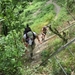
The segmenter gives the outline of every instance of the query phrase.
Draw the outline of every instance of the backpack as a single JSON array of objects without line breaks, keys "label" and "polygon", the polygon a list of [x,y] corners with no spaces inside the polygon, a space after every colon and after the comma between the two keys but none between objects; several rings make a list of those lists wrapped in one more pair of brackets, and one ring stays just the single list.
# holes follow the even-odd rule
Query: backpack
[{"label": "backpack", "polygon": [[30,31],[26,33],[26,42],[29,44],[29,41],[32,40],[32,43],[30,45],[33,45],[34,43],[34,41],[36,37],[37,36],[33,33],[35,32]]},{"label": "backpack", "polygon": [[32,31],[30,27],[26,27],[24,31],[24,35],[25,34],[30,31]]}]

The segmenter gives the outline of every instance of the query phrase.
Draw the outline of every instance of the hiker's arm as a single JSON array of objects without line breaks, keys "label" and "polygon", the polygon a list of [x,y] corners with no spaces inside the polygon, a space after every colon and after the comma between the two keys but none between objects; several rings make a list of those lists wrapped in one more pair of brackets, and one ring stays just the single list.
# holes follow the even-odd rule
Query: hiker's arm
[{"label": "hiker's arm", "polygon": [[41,42],[38,35],[34,32],[34,36],[35,35],[37,40],[38,40],[39,43],[41,43]]},{"label": "hiker's arm", "polygon": [[36,37],[39,43],[41,43],[39,37],[37,35]]},{"label": "hiker's arm", "polygon": [[29,45],[26,43],[24,38],[23,37],[23,42],[26,47]]},{"label": "hiker's arm", "polygon": [[25,46],[25,39],[23,38],[22,40]]}]

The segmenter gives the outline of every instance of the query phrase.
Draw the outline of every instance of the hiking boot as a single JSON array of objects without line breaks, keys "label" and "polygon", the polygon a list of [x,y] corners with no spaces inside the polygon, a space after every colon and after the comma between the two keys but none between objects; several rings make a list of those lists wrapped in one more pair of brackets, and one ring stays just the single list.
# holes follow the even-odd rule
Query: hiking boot
[{"label": "hiking boot", "polygon": [[31,58],[31,60],[34,60],[34,58]]},{"label": "hiking boot", "polygon": [[30,56],[29,60],[32,61],[35,59],[31,57]]},{"label": "hiking boot", "polygon": [[33,57],[33,53],[30,54],[31,58]]}]

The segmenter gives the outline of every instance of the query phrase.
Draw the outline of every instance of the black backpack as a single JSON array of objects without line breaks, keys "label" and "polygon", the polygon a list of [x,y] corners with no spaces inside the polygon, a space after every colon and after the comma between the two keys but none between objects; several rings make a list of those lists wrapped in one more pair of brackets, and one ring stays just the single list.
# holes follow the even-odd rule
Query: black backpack
[{"label": "black backpack", "polygon": [[25,34],[30,31],[32,31],[30,27],[26,27],[24,31],[24,35]]}]

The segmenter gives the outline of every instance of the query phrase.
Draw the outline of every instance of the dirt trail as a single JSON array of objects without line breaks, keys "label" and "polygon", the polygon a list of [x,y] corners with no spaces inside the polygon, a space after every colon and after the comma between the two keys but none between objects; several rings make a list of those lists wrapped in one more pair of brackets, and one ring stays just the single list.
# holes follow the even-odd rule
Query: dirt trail
[{"label": "dirt trail", "polygon": [[[41,43],[43,44],[39,44],[37,40],[35,40],[36,42],[36,46],[34,50],[34,57],[33,57],[35,60],[31,62],[31,66],[36,65],[34,64],[39,64],[41,61],[41,53],[44,49],[48,47],[49,40],[48,39],[48,38],[51,39],[55,37],[55,35],[54,35],[50,37],[47,37],[47,35],[44,42]],[[45,6],[49,4],[54,4],[55,8],[56,16],[57,17],[60,11],[60,6],[59,6],[55,3],[51,1],[53,0],[48,0],[50,1],[46,2]],[[39,36],[41,41],[41,34]]]}]

